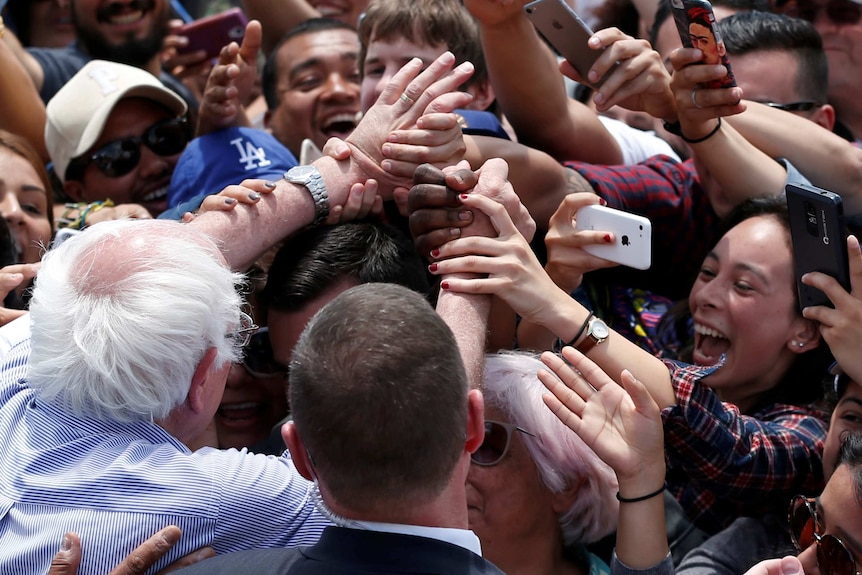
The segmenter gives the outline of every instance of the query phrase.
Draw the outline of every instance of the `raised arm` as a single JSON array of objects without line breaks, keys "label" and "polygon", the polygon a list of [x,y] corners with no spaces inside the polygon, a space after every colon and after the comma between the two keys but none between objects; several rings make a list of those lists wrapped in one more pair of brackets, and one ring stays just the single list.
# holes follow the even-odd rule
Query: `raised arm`
[{"label": "raised arm", "polygon": [[50,160],[45,144],[44,137],[46,117],[45,106],[30,75],[10,45],[10,32],[7,31],[3,40],[0,40],[0,106],[4,112],[0,116],[0,128],[25,137],[46,163]]},{"label": "raised arm", "polygon": [[264,54],[269,54],[285,33],[306,20],[321,17],[320,13],[316,10],[305,0],[243,0],[242,4],[249,19],[256,19],[266,24],[263,29],[263,46]]}]

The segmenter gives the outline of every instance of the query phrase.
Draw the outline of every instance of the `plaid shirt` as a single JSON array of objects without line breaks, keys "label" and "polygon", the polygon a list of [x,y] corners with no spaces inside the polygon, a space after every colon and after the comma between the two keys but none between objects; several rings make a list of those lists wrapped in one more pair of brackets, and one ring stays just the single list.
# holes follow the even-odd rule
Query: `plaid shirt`
[{"label": "plaid shirt", "polygon": [[692,282],[714,240],[715,229],[718,219],[700,182],[693,161],[678,162],[666,156],[655,156],[637,165],[619,166],[608,166],[574,162],[565,163],[566,167],[573,169],[588,181],[596,194],[606,200],[608,206],[647,217],[652,222],[652,265],[649,270],[641,271],[622,267],[599,271],[604,282],[618,285],[637,286],[676,300],[686,298]]},{"label": "plaid shirt", "polygon": [[665,360],[671,374],[678,405],[663,410],[666,449],[668,490],[679,500],[696,526],[713,534],[739,516],[760,516],[769,512],[784,515],[791,496],[801,493],[817,495],[825,485],[821,459],[829,418],[828,414],[816,408],[781,404],[768,405],[749,415],[742,415],[734,405],[722,402],[701,380],[718,368],[696,366]]}]

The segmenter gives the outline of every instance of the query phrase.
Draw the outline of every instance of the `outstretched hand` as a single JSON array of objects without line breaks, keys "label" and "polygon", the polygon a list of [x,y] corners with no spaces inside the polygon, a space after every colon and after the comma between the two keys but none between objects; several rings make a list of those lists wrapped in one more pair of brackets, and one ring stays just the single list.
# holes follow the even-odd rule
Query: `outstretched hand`
[{"label": "outstretched hand", "polygon": [[664,482],[665,470],[663,434],[660,410],[644,385],[625,369],[621,374],[622,387],[615,382],[591,360],[573,348],[565,347],[562,354],[569,364],[553,353],[545,352],[541,358],[550,371],[540,371],[538,377],[551,393],[544,396],[545,403],[564,424],[571,429],[609,465],[615,470],[619,480],[621,495],[651,493]]}]

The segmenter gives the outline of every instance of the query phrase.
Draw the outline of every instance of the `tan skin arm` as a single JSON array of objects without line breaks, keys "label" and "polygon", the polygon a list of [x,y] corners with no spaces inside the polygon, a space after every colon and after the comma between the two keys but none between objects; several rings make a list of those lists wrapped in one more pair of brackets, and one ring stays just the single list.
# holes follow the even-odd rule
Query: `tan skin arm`
[{"label": "tan skin arm", "polygon": [[262,48],[264,54],[269,54],[285,33],[306,20],[321,17],[320,13],[304,0],[243,0],[242,4],[249,19],[256,19],[264,23]]},{"label": "tan skin arm", "polygon": [[[42,71],[34,59],[21,48],[19,53],[16,48],[20,48],[20,44],[11,32],[7,29],[0,44],[0,101],[3,111],[0,115],[0,128],[20,135],[26,138],[46,163],[50,160],[44,141],[44,134],[46,118],[45,106],[37,90],[42,81]],[[32,71],[24,65],[27,60],[32,61]],[[38,86],[32,74],[38,70]]]}]

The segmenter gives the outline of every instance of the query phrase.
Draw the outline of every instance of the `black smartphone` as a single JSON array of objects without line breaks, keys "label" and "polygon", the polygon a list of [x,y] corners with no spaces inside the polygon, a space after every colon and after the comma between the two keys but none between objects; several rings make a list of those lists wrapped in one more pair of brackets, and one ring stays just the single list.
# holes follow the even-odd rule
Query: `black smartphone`
[{"label": "black smartphone", "polygon": [[[603,53],[604,49],[597,50],[589,47],[587,43],[593,32],[578,16],[564,0],[536,0],[525,5],[524,10],[528,18],[543,37],[560,55],[564,57],[581,76],[586,82],[587,74],[595,62]],[[591,85],[600,86],[604,80],[604,78]]]},{"label": "black smartphone", "polygon": [[850,291],[849,263],[846,240],[846,233],[843,214],[843,203],[840,195],[833,192],[808,185],[798,184],[786,184],[785,191],[789,215],[795,273],[800,309],[810,306],[821,305],[834,307],[824,292],[801,283],[801,277],[808,272],[817,271],[835,277],[846,290]]},{"label": "black smartphone", "polygon": [[706,0],[671,0],[672,13],[683,47],[699,49],[705,54],[701,62],[707,64],[721,64],[728,70],[727,76],[722,78],[701,84],[700,88],[731,88],[737,85],[733,74],[724,43],[715,25],[716,21],[712,5]]},{"label": "black smartphone", "polygon": [[239,8],[233,8],[223,12],[194,21],[181,27],[175,34],[187,37],[189,43],[184,47],[178,48],[177,52],[181,54],[189,53],[201,50],[205,51],[209,60],[218,56],[222,48],[233,41],[241,43],[244,36],[247,19],[243,11]]}]

